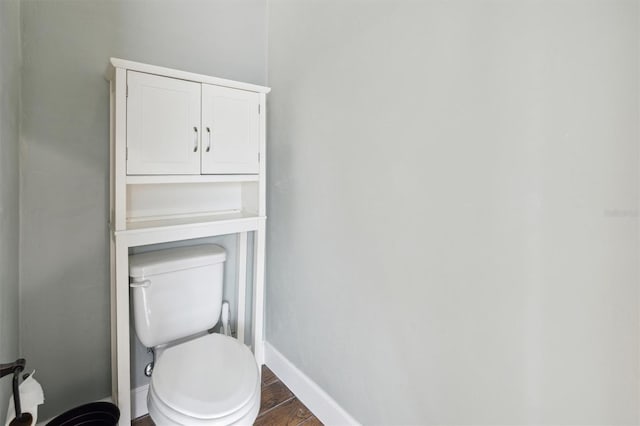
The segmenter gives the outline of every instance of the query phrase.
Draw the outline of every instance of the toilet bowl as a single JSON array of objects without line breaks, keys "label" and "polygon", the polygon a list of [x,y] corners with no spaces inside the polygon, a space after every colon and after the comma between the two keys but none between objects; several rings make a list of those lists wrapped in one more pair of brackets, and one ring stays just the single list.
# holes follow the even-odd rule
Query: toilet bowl
[{"label": "toilet bowl", "polygon": [[220,317],[222,298],[223,266],[226,254],[222,246],[208,245],[184,247],[140,254],[130,255],[130,269],[135,333],[144,345],[155,349],[155,361],[147,398],[147,404],[150,416],[157,426],[172,425],[251,425],[256,418],[260,407],[260,372],[254,356],[248,347],[234,338],[219,334],[201,334],[217,323]]},{"label": "toilet bowl", "polygon": [[211,334],[177,345],[165,348],[158,353],[148,394],[148,406],[150,415],[157,425],[218,425],[251,424],[257,415],[260,403],[260,383],[258,367],[250,350],[233,338],[218,334]]}]

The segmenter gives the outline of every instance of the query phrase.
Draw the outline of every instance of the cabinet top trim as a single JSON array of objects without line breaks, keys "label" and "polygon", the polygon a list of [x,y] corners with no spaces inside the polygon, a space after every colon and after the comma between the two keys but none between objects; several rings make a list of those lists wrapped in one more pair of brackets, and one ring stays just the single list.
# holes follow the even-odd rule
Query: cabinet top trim
[{"label": "cabinet top trim", "polygon": [[110,62],[107,71],[107,80],[113,80],[115,68],[119,68],[170,77],[185,80],[222,86],[259,93],[269,93],[271,89],[267,87],[215,77],[168,68],[152,65],[137,62],[116,58],[110,58]]}]

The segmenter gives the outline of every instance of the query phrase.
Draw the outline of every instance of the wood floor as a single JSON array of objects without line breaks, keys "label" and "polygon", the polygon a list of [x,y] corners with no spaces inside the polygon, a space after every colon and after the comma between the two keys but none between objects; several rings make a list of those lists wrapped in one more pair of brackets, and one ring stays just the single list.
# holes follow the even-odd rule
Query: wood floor
[{"label": "wood floor", "polygon": [[[322,424],[296,397],[280,380],[274,373],[265,366],[263,366],[262,373],[262,381],[261,404],[260,411],[254,425],[259,426],[316,426]],[[149,416],[144,416],[132,421],[132,426],[155,426]]]}]

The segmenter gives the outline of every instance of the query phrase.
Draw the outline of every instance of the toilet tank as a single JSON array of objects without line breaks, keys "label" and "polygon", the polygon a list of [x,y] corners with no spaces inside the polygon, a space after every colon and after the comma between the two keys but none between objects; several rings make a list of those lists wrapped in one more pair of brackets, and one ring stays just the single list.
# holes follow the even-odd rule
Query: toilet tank
[{"label": "toilet tank", "polygon": [[135,332],[142,344],[149,348],[211,329],[218,321],[221,309],[223,288],[223,269],[226,256],[225,250],[218,245],[209,244],[153,251],[129,256],[129,269],[133,316]]}]

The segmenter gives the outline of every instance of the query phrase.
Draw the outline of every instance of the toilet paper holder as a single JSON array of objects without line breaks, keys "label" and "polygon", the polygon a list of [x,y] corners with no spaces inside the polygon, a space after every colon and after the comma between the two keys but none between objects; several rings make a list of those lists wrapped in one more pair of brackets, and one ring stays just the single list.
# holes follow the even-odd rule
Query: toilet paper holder
[{"label": "toilet paper holder", "polygon": [[13,395],[15,411],[16,415],[15,419],[11,421],[10,425],[32,424],[32,417],[30,413],[21,413],[21,407],[19,389],[19,385],[20,373],[25,370],[26,362],[25,358],[21,358],[11,363],[0,364],[0,378],[13,373]]}]

